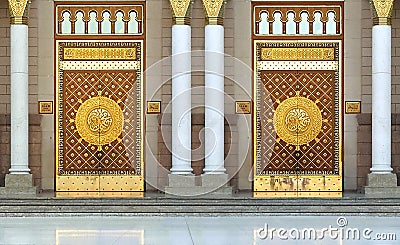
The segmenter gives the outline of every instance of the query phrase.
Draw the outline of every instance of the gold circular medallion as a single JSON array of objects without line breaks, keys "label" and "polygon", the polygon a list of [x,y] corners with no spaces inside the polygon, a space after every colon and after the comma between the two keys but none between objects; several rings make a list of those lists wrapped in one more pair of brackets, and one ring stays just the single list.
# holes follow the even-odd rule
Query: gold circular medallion
[{"label": "gold circular medallion", "polygon": [[123,126],[123,112],[119,105],[113,100],[109,98],[101,96],[97,96],[89,99],[82,103],[77,112],[75,122],[77,130],[81,137],[90,144],[101,146],[110,143],[118,138],[122,132]]},{"label": "gold circular medallion", "polygon": [[296,96],[287,99],[280,103],[276,109],[274,116],[274,124],[275,130],[280,139],[289,144],[297,146],[307,144],[316,138],[321,130],[322,126],[322,117],[321,112],[316,104],[311,100],[305,97]]}]

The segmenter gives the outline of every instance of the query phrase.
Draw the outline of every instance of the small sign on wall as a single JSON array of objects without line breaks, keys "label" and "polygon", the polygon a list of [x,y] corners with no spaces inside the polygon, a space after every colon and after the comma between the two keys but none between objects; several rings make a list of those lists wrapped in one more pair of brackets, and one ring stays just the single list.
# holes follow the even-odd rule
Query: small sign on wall
[{"label": "small sign on wall", "polygon": [[161,101],[148,101],[147,104],[147,114],[160,114],[161,112]]},{"label": "small sign on wall", "polygon": [[39,101],[38,108],[39,114],[53,114],[53,101]]},{"label": "small sign on wall", "polygon": [[361,113],[361,101],[346,101],[345,104],[345,113],[348,114],[357,114]]},{"label": "small sign on wall", "polygon": [[238,114],[251,114],[251,102],[249,101],[236,101],[235,104],[235,113]]}]

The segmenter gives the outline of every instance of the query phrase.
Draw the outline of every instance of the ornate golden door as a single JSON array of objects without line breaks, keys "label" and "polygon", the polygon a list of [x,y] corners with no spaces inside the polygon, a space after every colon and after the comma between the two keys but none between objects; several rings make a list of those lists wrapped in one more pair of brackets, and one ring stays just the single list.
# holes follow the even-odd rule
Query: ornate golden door
[{"label": "ornate golden door", "polygon": [[255,152],[255,177],[254,186],[255,196],[341,196],[342,187],[341,158],[341,85],[340,60],[341,42],[328,42],[256,41],[255,46],[257,58],[255,92],[256,97],[254,125],[255,129],[254,143],[256,147]]},{"label": "ornate golden door", "polygon": [[254,197],[338,197],[342,195],[342,103],[343,55],[343,4],[339,2],[328,2],[308,1],[303,3],[295,2],[272,2],[252,2],[253,12],[253,54],[254,80],[253,84],[254,112],[253,116],[254,174]]},{"label": "ornate golden door", "polygon": [[[58,74],[56,81],[56,184],[57,196],[142,196],[144,191],[143,140],[143,85],[142,72],[143,62],[142,58],[143,40],[67,40],[59,33],[60,37],[56,41],[56,67]],[[121,6],[122,9],[138,9],[134,6]],[[74,6],[76,14],[81,10],[82,6]],[[65,13],[61,4],[58,9],[59,14]],[[106,6],[101,8],[111,9]],[[73,8],[68,6],[69,11]]]}]

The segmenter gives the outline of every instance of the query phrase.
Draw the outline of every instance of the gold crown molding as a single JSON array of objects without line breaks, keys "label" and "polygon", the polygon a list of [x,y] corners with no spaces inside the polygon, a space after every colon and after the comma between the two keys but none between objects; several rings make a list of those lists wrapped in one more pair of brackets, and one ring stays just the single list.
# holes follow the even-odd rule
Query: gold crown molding
[{"label": "gold crown molding", "polygon": [[226,4],[226,0],[203,0],[203,6],[205,10],[206,16],[206,25],[223,25],[224,12],[224,8]]},{"label": "gold crown molding", "polygon": [[29,0],[8,0],[9,5],[10,19],[10,23],[13,24],[21,24],[26,25],[28,24],[29,8],[31,1]]},{"label": "gold crown molding", "polygon": [[170,0],[170,4],[172,12],[173,20],[173,24],[180,25],[190,25],[191,13],[191,9],[193,1],[191,0]]},{"label": "gold crown molding", "polygon": [[370,0],[370,2],[373,18],[373,25],[391,25],[391,20],[394,0]]}]

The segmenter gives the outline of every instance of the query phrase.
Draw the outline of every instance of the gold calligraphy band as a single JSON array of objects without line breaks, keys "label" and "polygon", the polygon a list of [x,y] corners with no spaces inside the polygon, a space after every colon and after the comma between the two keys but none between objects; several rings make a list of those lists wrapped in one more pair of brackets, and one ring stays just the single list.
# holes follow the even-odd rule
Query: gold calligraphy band
[{"label": "gold calligraphy band", "polygon": [[14,17],[10,17],[10,24],[15,24],[28,25],[28,17],[22,16],[16,16]]}]

